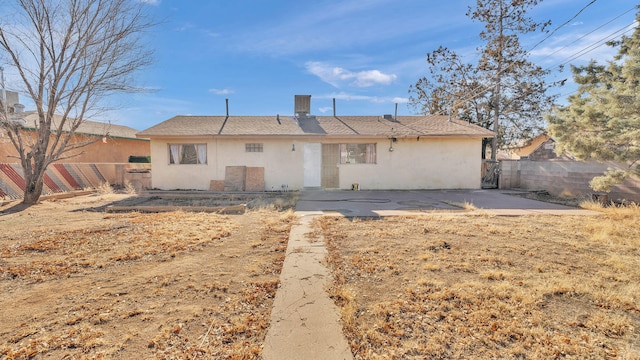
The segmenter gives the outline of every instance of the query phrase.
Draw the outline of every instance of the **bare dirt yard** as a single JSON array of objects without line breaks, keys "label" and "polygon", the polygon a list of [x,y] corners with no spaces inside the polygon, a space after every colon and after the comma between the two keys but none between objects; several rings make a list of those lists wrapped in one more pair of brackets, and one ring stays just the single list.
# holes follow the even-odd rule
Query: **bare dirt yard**
[{"label": "bare dirt yard", "polygon": [[110,358],[129,359],[156,358],[219,358],[254,359],[260,356],[291,226],[296,219],[291,211],[253,210],[241,215],[221,215],[209,213],[170,212],[153,214],[135,212],[114,214],[90,210],[127,199],[128,195],[106,194],[43,202],[24,211],[0,214],[0,358],[13,359],[45,358],[60,359]]},{"label": "bare dirt yard", "polygon": [[479,358],[519,358],[640,359],[640,207],[602,209],[602,216],[567,217],[551,216],[495,217],[473,211],[467,215],[432,215],[421,217],[372,219],[322,218],[316,222],[316,236],[323,235],[329,246],[329,263],[335,278],[329,292],[341,309],[344,331],[356,359],[388,359],[421,358],[448,359]]},{"label": "bare dirt yard", "polygon": [[[328,291],[341,309],[344,331],[356,359],[451,358],[581,358],[640,359],[640,207],[599,209],[604,215],[579,217],[547,216],[495,217],[471,208],[468,212],[376,219],[318,218],[313,236],[324,237],[329,249],[328,263],[335,278]],[[6,212],[10,205],[0,207],[0,358],[107,359],[157,358],[162,359],[259,359],[291,227],[297,217],[290,211],[252,209],[241,215],[182,212],[144,213],[138,212],[106,213],[106,205],[127,203],[129,195],[101,194],[45,202],[20,212]]]}]

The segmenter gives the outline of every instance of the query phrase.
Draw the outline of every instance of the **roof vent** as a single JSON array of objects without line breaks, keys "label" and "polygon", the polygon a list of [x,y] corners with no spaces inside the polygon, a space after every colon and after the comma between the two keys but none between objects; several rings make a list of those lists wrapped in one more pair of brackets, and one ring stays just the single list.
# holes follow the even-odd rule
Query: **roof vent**
[{"label": "roof vent", "polygon": [[305,116],[309,114],[310,114],[310,103],[311,95],[295,95],[295,99],[294,114],[298,116]]},{"label": "roof vent", "polygon": [[392,117],[394,116],[390,114],[387,114],[383,115],[383,117],[385,120],[391,121],[395,121],[394,117]]}]

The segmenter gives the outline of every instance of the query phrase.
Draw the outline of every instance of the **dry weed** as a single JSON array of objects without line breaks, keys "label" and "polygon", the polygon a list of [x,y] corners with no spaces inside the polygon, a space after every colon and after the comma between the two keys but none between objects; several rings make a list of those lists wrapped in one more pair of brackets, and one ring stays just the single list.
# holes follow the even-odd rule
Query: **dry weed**
[{"label": "dry weed", "polygon": [[[86,219],[97,217],[89,226],[67,230],[63,226],[49,229],[4,231],[0,236],[0,284],[5,295],[0,297],[0,358],[15,359],[38,358],[220,358],[259,359],[282,264],[290,227],[296,219],[292,212],[264,211],[235,217],[204,213],[116,214],[84,213]],[[67,215],[55,207],[57,217],[62,223]],[[27,216],[38,218],[37,206]],[[29,299],[18,304],[15,299]]]},{"label": "dry weed", "polygon": [[329,291],[342,310],[345,333],[356,358],[550,358],[565,357],[588,358],[633,358],[640,350],[640,300],[637,295],[637,285],[640,281],[639,253],[640,245],[640,210],[636,207],[601,208],[603,216],[587,217],[534,216],[509,218],[495,217],[466,217],[439,215],[354,222],[341,218],[323,218],[317,224],[328,244],[328,258],[335,280]]},{"label": "dry weed", "polygon": [[97,193],[101,195],[113,194],[114,192],[111,184],[107,181],[102,183],[96,188]]},{"label": "dry weed", "polygon": [[124,186],[124,190],[126,194],[134,195],[138,193],[137,189],[135,187],[130,181],[126,180],[125,179]]}]

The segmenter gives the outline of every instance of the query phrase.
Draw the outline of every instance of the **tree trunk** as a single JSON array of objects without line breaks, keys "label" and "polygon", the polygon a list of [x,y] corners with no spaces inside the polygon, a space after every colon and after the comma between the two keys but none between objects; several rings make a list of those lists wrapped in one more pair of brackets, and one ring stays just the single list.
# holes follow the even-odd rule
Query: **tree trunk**
[{"label": "tree trunk", "polygon": [[38,202],[43,190],[44,176],[46,169],[42,162],[36,162],[33,167],[27,166],[26,167],[23,161],[23,172],[25,180],[25,188],[23,198],[23,204],[29,206],[36,204]]},{"label": "tree trunk", "polygon": [[43,181],[35,182],[31,181],[26,183],[26,187],[24,193],[23,204],[30,206],[35,204],[38,202],[43,190]]},{"label": "tree trunk", "polygon": [[503,58],[504,23],[505,19],[502,0],[499,1],[500,15],[498,26],[498,32],[497,36],[498,42],[497,56],[496,80],[497,81],[495,89],[495,104],[493,130],[496,136],[492,140],[491,147],[492,151],[490,160],[497,161],[498,143],[499,124],[501,108],[501,90],[502,92],[501,85]]},{"label": "tree trunk", "polygon": [[492,139],[488,139],[484,138],[482,141],[481,159],[484,160],[486,159],[486,153],[488,145],[491,145],[492,141]]}]

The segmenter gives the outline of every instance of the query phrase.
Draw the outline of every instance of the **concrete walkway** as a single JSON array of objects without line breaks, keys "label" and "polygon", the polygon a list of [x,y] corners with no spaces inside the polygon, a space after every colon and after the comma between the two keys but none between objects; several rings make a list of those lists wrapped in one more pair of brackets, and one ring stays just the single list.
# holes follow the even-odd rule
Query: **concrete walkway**
[{"label": "concrete walkway", "polygon": [[325,286],[330,280],[330,272],[323,263],[327,252],[323,240],[313,242],[305,235],[312,230],[310,226],[314,216],[308,215],[300,218],[300,223],[293,226],[290,235],[284,263],[280,278],[280,287],[277,291],[271,315],[271,324],[264,343],[263,356],[265,360],[298,359],[354,359],[342,331],[337,308],[325,290]]}]

